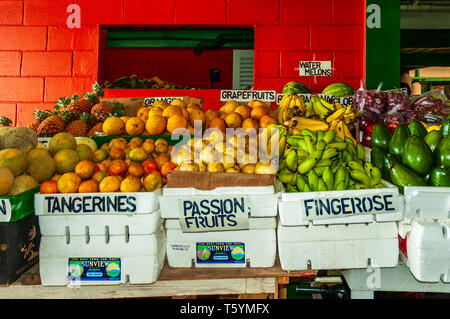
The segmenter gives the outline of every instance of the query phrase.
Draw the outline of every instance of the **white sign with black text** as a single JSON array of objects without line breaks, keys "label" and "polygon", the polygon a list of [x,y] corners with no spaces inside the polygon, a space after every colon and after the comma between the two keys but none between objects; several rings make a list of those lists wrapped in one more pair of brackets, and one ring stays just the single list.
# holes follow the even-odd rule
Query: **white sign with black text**
[{"label": "white sign with black text", "polygon": [[300,64],[299,73],[300,76],[332,76],[332,68],[331,61],[300,61],[299,64]]},{"label": "white sign with black text", "polygon": [[11,218],[12,213],[11,210],[11,204],[9,200],[7,199],[0,199],[0,222],[9,222]]},{"label": "white sign with black text", "polygon": [[249,229],[249,209],[247,196],[232,195],[228,196],[210,196],[179,198],[179,220],[182,232],[205,232],[218,231],[241,230],[245,230]]},{"label": "white sign with black text", "polygon": [[245,102],[249,102],[252,100],[258,100],[263,102],[267,102],[271,103],[276,101],[276,91],[269,91],[247,90],[221,90],[220,97],[220,102],[226,102],[232,100]]},{"label": "white sign with black text", "polygon": [[183,100],[183,97],[148,97],[144,99],[144,106],[149,106],[153,104],[155,102],[160,100],[165,102],[168,104],[169,104],[174,100],[178,99]]}]

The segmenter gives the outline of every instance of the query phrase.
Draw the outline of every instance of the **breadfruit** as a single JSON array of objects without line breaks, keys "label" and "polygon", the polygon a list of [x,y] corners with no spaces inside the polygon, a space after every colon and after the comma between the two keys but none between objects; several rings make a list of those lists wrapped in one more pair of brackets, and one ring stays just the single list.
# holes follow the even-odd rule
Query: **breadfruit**
[{"label": "breadfruit", "polygon": [[12,148],[19,149],[27,153],[33,149],[37,147],[38,141],[37,135],[33,130],[28,127],[12,127],[4,134],[0,138],[0,149],[5,149]]},{"label": "breadfruit", "polygon": [[12,188],[8,194],[9,196],[16,195],[20,194],[35,187],[39,185],[38,181],[30,175],[23,174],[15,178],[14,183]]}]

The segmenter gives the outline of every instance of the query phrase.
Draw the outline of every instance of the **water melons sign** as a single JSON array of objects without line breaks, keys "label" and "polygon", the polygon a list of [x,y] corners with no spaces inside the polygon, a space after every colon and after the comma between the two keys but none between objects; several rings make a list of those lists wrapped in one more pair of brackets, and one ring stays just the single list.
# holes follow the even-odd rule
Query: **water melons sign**
[{"label": "water melons sign", "polygon": [[11,204],[9,200],[7,199],[0,199],[0,222],[9,222],[11,218],[12,212],[11,208]]},{"label": "water melons sign", "polygon": [[178,99],[183,100],[183,97],[148,97],[144,99],[144,106],[149,106],[153,104],[155,102],[160,100],[165,102],[168,104],[169,104],[174,100]]},{"label": "water melons sign", "polygon": [[380,192],[376,194],[358,195],[324,196],[317,196],[314,198],[309,197],[302,200],[301,199],[302,205],[301,213],[304,220],[313,220],[344,217],[393,213],[398,212],[398,200],[394,193],[384,192]]},{"label": "water melons sign", "polygon": [[203,196],[198,198],[192,197],[179,199],[179,220],[182,232],[207,232],[216,231],[239,230],[244,230],[249,229],[249,213],[248,200],[246,196]]},{"label": "water melons sign", "polygon": [[328,77],[332,76],[332,70],[331,61],[300,61],[299,64],[300,66],[299,71],[299,75],[302,76],[328,76]]},{"label": "water melons sign", "polygon": [[267,102],[271,103],[276,101],[276,91],[269,91],[247,90],[221,90],[220,97],[220,102],[224,102],[232,100],[245,102],[249,102],[252,100],[258,100],[263,102]]}]

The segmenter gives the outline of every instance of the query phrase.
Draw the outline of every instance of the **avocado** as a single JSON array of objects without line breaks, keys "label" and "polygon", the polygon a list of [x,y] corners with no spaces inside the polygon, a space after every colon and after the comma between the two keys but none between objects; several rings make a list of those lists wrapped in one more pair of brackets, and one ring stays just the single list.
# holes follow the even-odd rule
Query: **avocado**
[{"label": "avocado", "polygon": [[443,122],[441,126],[440,131],[444,137],[450,135],[450,118],[449,118]]},{"label": "avocado", "polygon": [[370,156],[370,162],[374,165],[380,169],[382,168],[383,164],[383,160],[386,155],[387,155],[385,151],[378,147],[374,147],[371,151]]},{"label": "avocado", "polygon": [[409,123],[411,124],[408,125],[411,135],[415,135],[424,138],[427,134],[428,133],[426,127],[420,122],[416,120],[413,121]]},{"label": "avocado", "polygon": [[433,169],[430,175],[430,185],[440,187],[450,187],[450,167],[445,167],[444,164]]},{"label": "avocado", "polygon": [[443,165],[447,167],[450,167],[450,135],[448,135],[442,139],[439,144],[436,148],[434,152],[435,162],[437,166]]},{"label": "avocado", "polygon": [[390,171],[391,166],[395,164],[395,163],[399,163],[399,161],[395,156],[391,154],[386,154],[383,159],[381,171],[382,175],[382,178],[386,180],[391,182]]},{"label": "avocado", "polygon": [[391,180],[393,184],[399,187],[402,194],[405,186],[428,186],[415,172],[410,169],[405,165],[401,163],[396,163],[391,166],[390,170],[390,174]]},{"label": "avocado", "polygon": [[430,132],[424,137],[424,140],[428,145],[429,146],[431,151],[434,152],[435,149],[439,144],[443,136],[441,132],[436,130],[434,130]]},{"label": "avocado", "polygon": [[419,175],[424,176],[433,168],[434,164],[433,154],[430,149],[430,148],[421,137],[413,135],[406,140],[402,157],[402,162],[411,169]]},{"label": "avocado", "polygon": [[400,158],[402,157],[403,152],[405,143],[408,138],[411,135],[409,130],[407,126],[402,124],[400,124],[396,128],[392,137],[389,143],[389,152],[394,155]]},{"label": "avocado", "polygon": [[374,125],[372,132],[371,139],[371,144],[372,148],[377,147],[381,148],[382,149],[386,152],[390,151],[389,150],[389,143],[392,137],[392,133],[388,128],[386,125],[379,123]]}]

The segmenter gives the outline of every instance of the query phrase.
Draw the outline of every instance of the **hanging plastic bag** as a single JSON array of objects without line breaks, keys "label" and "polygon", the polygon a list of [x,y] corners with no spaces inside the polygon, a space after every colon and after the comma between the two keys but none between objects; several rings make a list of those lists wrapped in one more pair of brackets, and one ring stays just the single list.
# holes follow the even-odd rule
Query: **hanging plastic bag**
[{"label": "hanging plastic bag", "polygon": [[432,125],[440,125],[444,121],[445,121],[450,114],[450,98],[450,88],[441,88],[427,92],[416,98],[411,101],[411,112],[407,116],[407,121],[417,120]]},{"label": "hanging plastic bag", "polygon": [[379,116],[385,113],[386,109],[387,93],[380,90],[383,84],[381,82],[376,90],[366,90],[361,86],[355,94],[354,98],[354,102],[359,114],[360,119],[375,121],[378,121]]}]

